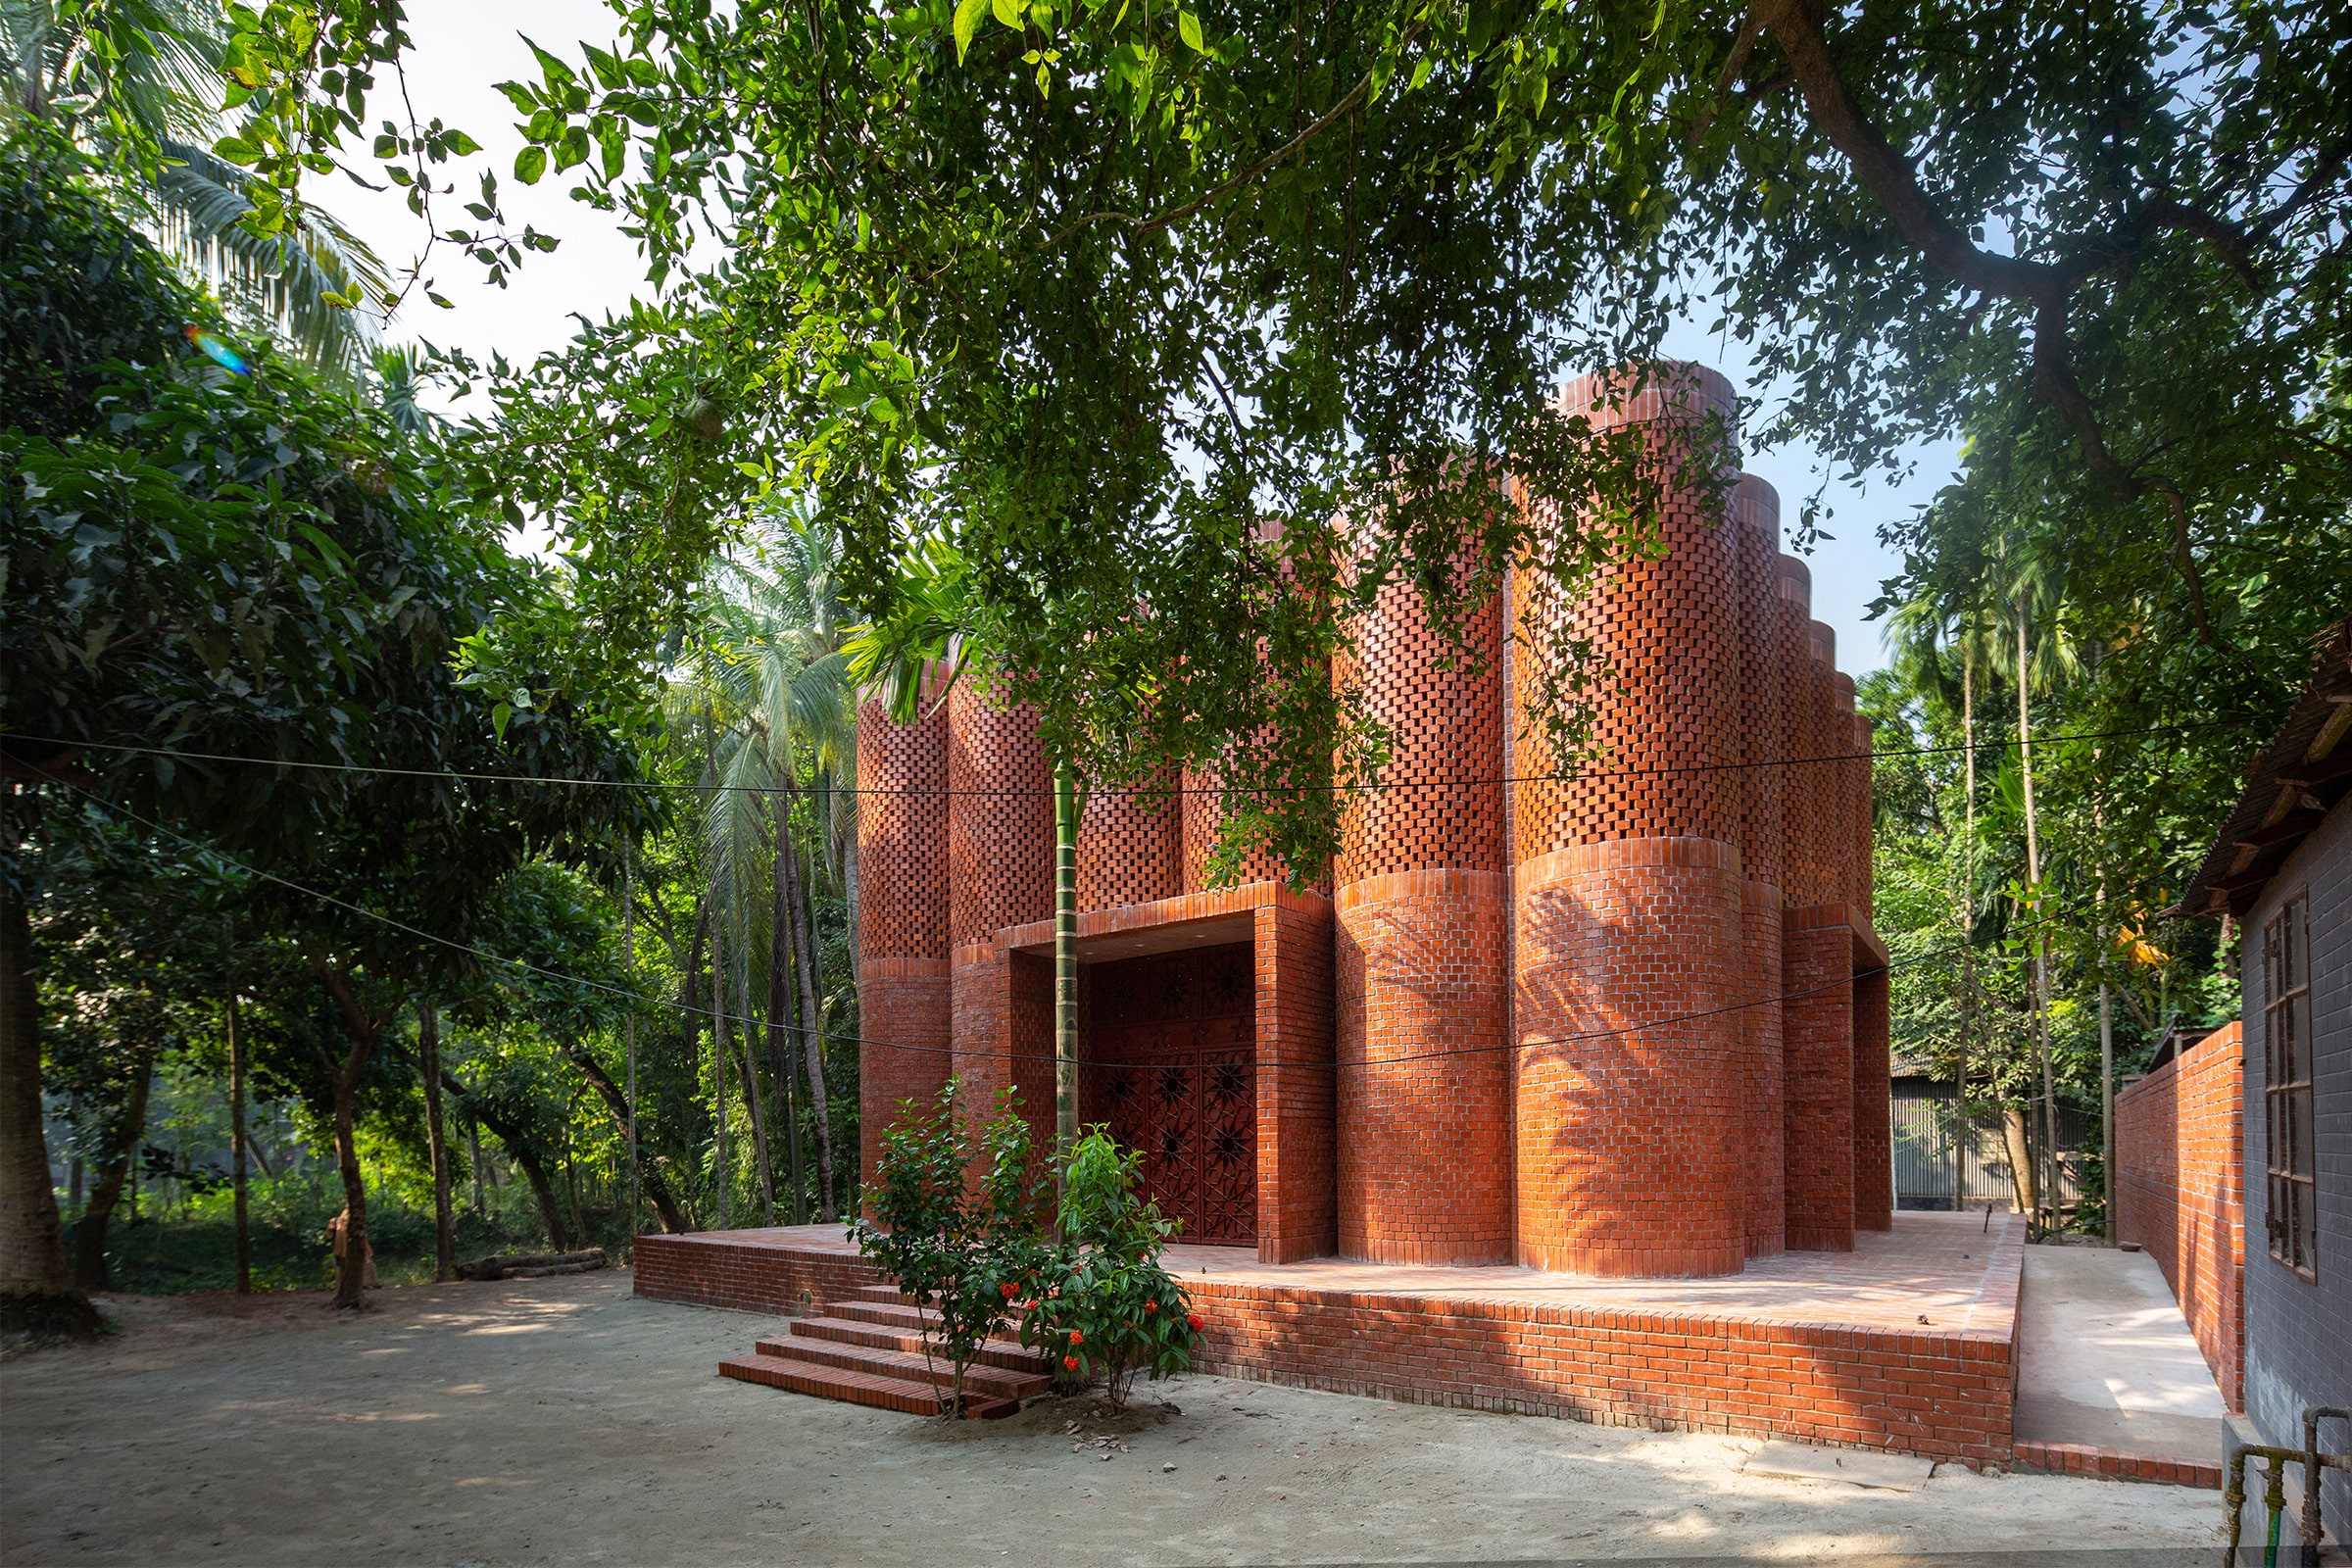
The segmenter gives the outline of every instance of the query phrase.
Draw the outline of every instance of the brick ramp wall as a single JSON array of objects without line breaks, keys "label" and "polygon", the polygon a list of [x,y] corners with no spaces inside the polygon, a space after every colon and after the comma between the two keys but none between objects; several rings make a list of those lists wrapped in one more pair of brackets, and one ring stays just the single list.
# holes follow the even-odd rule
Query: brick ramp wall
[{"label": "brick ramp wall", "polygon": [[2116,1097],[2117,1232],[2120,1241],[2139,1244],[2154,1257],[2172,1290],[2231,1411],[2242,1411],[2244,1342],[2244,1225],[2240,1026],[2233,1022],[2186,1050]]}]

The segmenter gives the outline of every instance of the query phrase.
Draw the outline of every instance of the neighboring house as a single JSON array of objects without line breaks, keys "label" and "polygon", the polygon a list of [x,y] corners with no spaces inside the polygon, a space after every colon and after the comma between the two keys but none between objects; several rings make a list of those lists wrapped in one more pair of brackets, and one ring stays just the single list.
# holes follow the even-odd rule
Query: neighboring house
[{"label": "neighboring house", "polygon": [[[2244,1197],[2244,1403],[2247,1420],[2264,1444],[2300,1446],[2305,1408],[2352,1406],[2352,620],[2324,638],[2310,681],[2280,731],[2249,768],[2247,787],[2179,906],[2182,915],[2227,914],[2235,921],[2241,967]],[[2339,1542],[2352,1538],[2352,1478],[2330,1471],[2323,1487],[2327,1529]],[[2324,1448],[2352,1450],[2352,1427],[2332,1422],[2321,1431]]]}]

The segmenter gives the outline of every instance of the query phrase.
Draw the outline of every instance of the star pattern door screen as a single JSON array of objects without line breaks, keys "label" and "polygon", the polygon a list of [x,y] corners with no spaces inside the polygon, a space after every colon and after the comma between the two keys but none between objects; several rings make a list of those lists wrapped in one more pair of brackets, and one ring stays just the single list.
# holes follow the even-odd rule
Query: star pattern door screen
[{"label": "star pattern door screen", "polygon": [[1181,1241],[1221,1245],[1254,1245],[1256,1238],[1256,1109],[1254,1045],[1254,960],[1250,944],[1239,944],[1089,965],[1085,971],[1086,1025],[1081,1081],[1081,1121],[1107,1123],[1114,1137],[1142,1152],[1145,1188],[1166,1215],[1183,1221]]}]

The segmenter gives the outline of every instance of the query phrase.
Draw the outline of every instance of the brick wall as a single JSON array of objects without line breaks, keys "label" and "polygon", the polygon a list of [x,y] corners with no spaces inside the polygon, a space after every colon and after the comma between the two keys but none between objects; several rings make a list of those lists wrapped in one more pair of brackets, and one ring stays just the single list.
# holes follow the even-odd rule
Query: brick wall
[{"label": "brick wall", "polygon": [[1327,901],[1295,899],[1257,906],[1252,918],[1255,967],[1258,1119],[1258,1255],[1261,1261],[1289,1263],[1337,1251],[1334,1034],[1333,920]]},{"label": "brick wall", "polygon": [[1741,884],[1744,1005],[1739,1015],[1743,1079],[1746,1085],[1743,1136],[1746,1162],[1745,1242],[1748,1258],[1776,1256],[1786,1249],[1786,1183],[1785,1066],[1782,990],[1783,970],[1783,894],[1777,886],[1748,879]]},{"label": "brick wall", "polygon": [[1522,864],[1517,874],[1515,1007],[1517,1219],[1520,1260],[1537,1267],[1609,1275],[1703,1275],[1739,1272],[1745,1258],[1744,1087],[1740,1078],[1740,1022],[1733,1010],[1744,968],[1738,852],[1729,844],[1702,838],[1620,839],[1584,845]]},{"label": "brick wall", "polygon": [[2244,1246],[2241,1029],[2232,1021],[2117,1095],[2115,1116],[2117,1234],[2120,1241],[2139,1244],[2155,1259],[2172,1289],[2231,1411],[2242,1409]]},{"label": "brick wall", "polygon": [[[1565,1417],[1603,1424],[1793,1438],[1799,1441],[1896,1450],[1981,1463],[2011,1460],[2015,1366],[2012,1298],[2003,1332],[1922,1329],[1909,1333],[1688,1314],[1469,1300],[1350,1290],[1344,1294],[1218,1280],[1186,1279],[1186,1288],[1207,1321],[1201,1371],[1398,1400]],[[1987,1270],[2014,1297],[2020,1235],[2004,1234],[2005,1266]]]},{"label": "brick wall", "polygon": [[1510,1070],[1504,1043],[1509,975],[1505,953],[1507,879],[1500,871],[1446,868],[1396,872],[1347,883],[1337,893],[1338,1249],[1344,1255],[1390,1262],[1491,1263],[1513,1261]]},{"label": "brick wall", "polygon": [[858,962],[860,1029],[858,1167],[861,1181],[875,1169],[881,1139],[894,1123],[902,1101],[931,1099],[950,1071],[947,856],[948,784],[947,718],[932,690],[914,724],[897,725],[877,702],[861,704],[858,711],[858,774],[867,793],[860,796],[858,820],[858,865],[862,879]]},{"label": "brick wall", "polygon": [[1852,998],[1854,1225],[1858,1230],[1891,1230],[1894,1202],[1891,1157],[1890,1019],[1889,975],[1882,962],[1865,960],[1854,977]]},{"label": "brick wall", "polygon": [[761,1232],[705,1232],[689,1236],[646,1235],[635,1240],[631,1292],[637,1297],[738,1310],[802,1315],[861,1286],[880,1283],[879,1271],[856,1253],[837,1248],[793,1247],[766,1240]]},{"label": "brick wall", "polygon": [[[1105,908],[1174,897],[1183,891],[1184,837],[1181,799],[1174,792],[1178,776],[1170,772],[1125,787],[1093,789],[1088,795],[1077,840],[1076,870],[1078,906],[1083,909]],[[1155,796],[1151,793],[1155,786],[1168,792]]]},{"label": "brick wall", "polygon": [[1054,835],[1051,770],[1030,709],[1004,709],[962,680],[952,689],[948,704],[948,763],[952,797],[948,824],[950,940],[958,945],[987,940],[999,929],[1050,916],[1052,910]]},{"label": "brick wall", "polygon": [[1790,1250],[1846,1251],[1854,1248],[1854,1135],[1852,935],[1840,904],[1786,911],[1784,927],[1784,1030],[1787,1201],[1787,1245]]}]

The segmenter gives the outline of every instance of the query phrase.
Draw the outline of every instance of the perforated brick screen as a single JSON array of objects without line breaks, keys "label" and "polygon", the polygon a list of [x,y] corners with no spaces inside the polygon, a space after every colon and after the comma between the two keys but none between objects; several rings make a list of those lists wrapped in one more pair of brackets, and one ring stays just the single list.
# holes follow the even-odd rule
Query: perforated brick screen
[{"label": "perforated brick screen", "polygon": [[[1102,788],[1090,793],[1081,821],[1076,863],[1078,900],[1081,909],[1101,909],[1175,897],[1183,892],[1184,838],[1182,806],[1172,790],[1155,798],[1149,796],[1150,781],[1117,789]],[[1171,786],[1176,779],[1170,774],[1163,782]]]},{"label": "perforated brick screen", "polygon": [[1779,498],[1768,482],[1743,474],[1734,495],[1733,514],[1739,532],[1740,649],[1740,842],[1745,878],[1780,888],[1783,878],[1783,822],[1787,727],[1785,680],[1780,649]]},{"label": "perforated brick screen", "polygon": [[952,691],[948,707],[948,772],[954,795],[949,820],[950,939],[957,945],[985,939],[1001,928],[1047,917],[1052,910],[1054,834],[1051,769],[1029,709],[1002,710],[961,681]]},{"label": "perforated brick screen", "polygon": [[947,827],[949,812],[948,717],[936,705],[926,708],[916,723],[903,726],[892,721],[879,704],[868,702],[858,710],[858,845],[861,957],[945,957],[948,942]]}]

